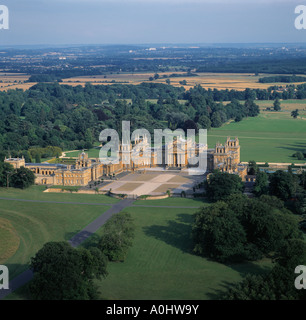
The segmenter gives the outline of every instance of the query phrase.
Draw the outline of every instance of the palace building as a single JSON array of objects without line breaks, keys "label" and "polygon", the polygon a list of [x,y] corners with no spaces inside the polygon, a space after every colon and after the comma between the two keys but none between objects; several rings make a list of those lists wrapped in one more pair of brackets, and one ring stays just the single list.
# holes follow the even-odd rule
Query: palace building
[{"label": "palace building", "polygon": [[[195,163],[191,159],[207,150],[207,171],[211,172],[216,169],[221,171],[239,175],[246,182],[247,170],[247,166],[240,163],[240,147],[238,138],[233,139],[227,138],[225,145],[217,143],[214,149],[208,149],[206,145],[194,143],[190,140],[185,140],[179,137],[172,143],[166,144],[159,148],[154,148],[148,147],[148,143],[146,139],[136,139],[134,145],[125,145],[121,144],[119,148],[119,160],[115,163],[101,159],[90,159],[84,151],[80,153],[74,165],[39,163],[25,163],[24,158],[13,158],[5,159],[5,162],[12,164],[16,170],[23,166],[34,172],[36,178],[35,183],[42,185],[87,186],[90,182],[95,181],[105,176],[115,175],[124,171],[131,171],[161,167],[165,169],[182,169],[192,167],[191,163]],[[160,161],[159,157],[162,157],[162,161]],[[193,149],[194,154],[190,153]]]}]

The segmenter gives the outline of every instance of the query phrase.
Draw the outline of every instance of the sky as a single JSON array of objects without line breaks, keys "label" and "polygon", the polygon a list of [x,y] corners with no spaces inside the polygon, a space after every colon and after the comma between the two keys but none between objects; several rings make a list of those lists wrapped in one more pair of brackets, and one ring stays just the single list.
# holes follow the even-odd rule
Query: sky
[{"label": "sky", "polygon": [[306,0],[162,0],[0,0],[0,5],[6,5],[9,10],[9,30],[0,30],[0,45],[43,45],[56,44],[60,45],[73,44],[125,44],[174,43],[271,43],[299,42],[306,43],[306,30],[298,30],[293,26],[296,17],[295,10],[296,5],[306,5]]}]

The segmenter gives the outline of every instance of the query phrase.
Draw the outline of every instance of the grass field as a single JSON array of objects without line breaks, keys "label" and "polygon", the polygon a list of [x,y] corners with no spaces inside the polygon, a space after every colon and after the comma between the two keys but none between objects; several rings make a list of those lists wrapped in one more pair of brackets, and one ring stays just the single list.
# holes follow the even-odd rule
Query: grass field
[{"label": "grass field", "polygon": [[0,218],[0,264],[2,264],[17,251],[18,247],[19,247],[20,239],[15,229],[12,225],[9,220],[2,218]]},{"label": "grass field", "polygon": [[162,206],[168,206],[189,207],[199,207],[203,205],[203,200],[201,199],[195,199],[181,198],[177,198],[169,197],[171,198],[167,198],[159,200],[138,200],[134,202],[135,205]]},{"label": "grass field", "polygon": [[293,119],[288,112],[263,112],[257,117],[244,119],[239,123],[232,122],[219,128],[214,128],[208,131],[208,141],[209,147],[214,147],[216,142],[224,143],[227,136],[235,137],[236,135],[239,138],[241,147],[241,161],[245,161],[254,160],[260,162],[266,162],[305,163],[305,160],[299,161],[291,155],[298,151],[304,151],[306,148],[306,121],[302,119]]},{"label": "grass field", "polygon": [[[147,299],[151,300],[178,299],[214,299],[220,291],[224,291],[229,285],[242,279],[246,273],[267,271],[272,264],[267,260],[256,263],[248,263],[232,265],[223,265],[192,254],[192,242],[190,235],[193,216],[197,209],[146,208],[131,207],[124,210],[131,213],[136,225],[136,234],[133,246],[129,251],[126,261],[122,263],[109,263],[108,268],[109,274],[107,278],[97,282],[100,287],[101,298],[109,300],[122,299]],[[187,199],[176,199],[176,203],[185,204]],[[199,206],[199,201],[195,201],[195,206]],[[96,234],[100,235],[101,230]],[[140,202],[149,203],[144,201]]]},{"label": "grass field", "polygon": [[[109,208],[108,206],[86,205],[75,204],[23,202],[7,200],[0,200],[0,219],[7,223],[1,223],[0,234],[0,257],[5,249],[10,251],[10,255],[6,254],[6,260],[1,262],[8,266],[11,279],[27,268],[31,258],[47,241],[57,241],[68,240],[76,233],[82,229]],[[35,187],[30,191],[10,190],[6,192],[0,191],[0,197],[16,198],[38,200],[43,200],[69,202],[73,201],[90,203],[105,202],[97,196],[82,195],[84,196],[65,194],[43,194]],[[20,243],[18,249],[15,254],[13,248],[16,244],[16,238],[20,238]],[[15,234],[15,239],[11,237]]]},{"label": "grass field", "polygon": [[[91,158],[99,158],[100,148],[91,148],[93,149],[85,150],[86,153],[88,153],[90,159]],[[79,151],[66,152],[66,157],[78,157],[82,152],[81,150]]]},{"label": "grass field", "polygon": [[74,203],[72,202],[83,203],[97,203],[112,204],[118,202],[118,200],[108,196],[104,195],[98,195],[71,193],[43,193],[46,187],[42,186],[32,186],[31,188],[24,190],[15,189],[11,188],[8,189],[4,188],[0,188],[0,197],[17,199],[34,200],[61,202],[69,202]]}]

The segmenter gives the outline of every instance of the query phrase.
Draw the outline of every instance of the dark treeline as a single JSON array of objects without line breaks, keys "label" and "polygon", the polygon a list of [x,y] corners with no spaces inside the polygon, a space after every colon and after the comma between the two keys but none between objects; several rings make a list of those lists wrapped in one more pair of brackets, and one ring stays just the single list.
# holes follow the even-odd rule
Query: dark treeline
[{"label": "dark treeline", "polygon": [[291,76],[278,76],[264,77],[259,79],[259,82],[262,83],[274,83],[278,82],[285,83],[304,82],[306,82],[306,77],[305,77],[293,75]]}]

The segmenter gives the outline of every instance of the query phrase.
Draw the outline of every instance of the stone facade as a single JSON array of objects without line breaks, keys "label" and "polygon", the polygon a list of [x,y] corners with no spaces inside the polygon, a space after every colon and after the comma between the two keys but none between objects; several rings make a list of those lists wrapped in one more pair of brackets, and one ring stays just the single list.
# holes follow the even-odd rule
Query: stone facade
[{"label": "stone facade", "polygon": [[[215,169],[233,174],[238,174],[245,182],[247,174],[247,166],[240,163],[240,147],[238,138],[232,140],[228,137],[225,145],[217,143],[214,149],[207,149],[207,145],[193,144],[195,155],[191,154],[191,146],[192,142],[178,137],[174,142],[156,149],[149,147],[146,140],[137,140],[134,145],[120,145],[119,152],[119,159],[118,163],[107,162],[102,159],[90,159],[86,153],[82,152],[77,159],[75,165],[51,164],[38,164],[32,163],[26,164],[24,159],[14,158],[4,160],[17,168],[24,166],[34,172],[37,184],[75,186],[87,186],[91,181],[95,181],[104,176],[115,175],[124,171],[132,171],[157,167],[182,169],[188,167],[192,167],[189,162],[191,158],[197,156],[207,150],[207,168],[210,173]],[[157,158],[162,156],[162,164],[158,164]]]},{"label": "stone facade", "polygon": [[233,140],[228,137],[224,145],[217,143],[214,149],[208,149],[208,171],[212,171],[217,169],[223,172],[227,172],[233,174],[238,174],[244,182],[246,181],[247,171],[247,165],[241,164],[240,159],[240,147],[239,140],[237,137]]},{"label": "stone facade", "polygon": [[11,158],[13,157],[7,158],[5,157],[4,163],[5,162],[10,163],[15,169],[19,169],[21,167],[25,167],[25,161],[24,157],[20,158]]}]

